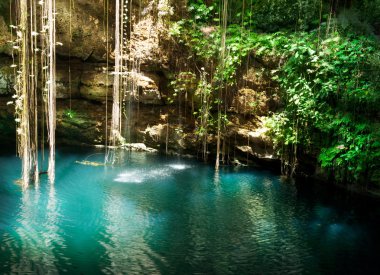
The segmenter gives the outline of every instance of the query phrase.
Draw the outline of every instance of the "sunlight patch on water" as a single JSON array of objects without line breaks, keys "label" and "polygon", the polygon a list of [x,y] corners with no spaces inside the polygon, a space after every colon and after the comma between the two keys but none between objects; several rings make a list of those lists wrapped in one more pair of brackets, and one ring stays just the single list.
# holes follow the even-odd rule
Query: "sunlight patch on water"
[{"label": "sunlight patch on water", "polygon": [[162,178],[171,176],[172,170],[184,170],[192,167],[191,165],[183,164],[167,164],[169,165],[164,165],[166,166],[162,168],[150,169],[137,169],[129,170],[119,174],[119,175],[113,180],[117,182],[128,183],[142,183],[146,181],[151,180],[158,178]]},{"label": "sunlight patch on water", "polygon": [[170,176],[169,169],[165,168],[161,168],[163,169],[154,169],[150,170],[140,169],[136,169],[124,172],[118,175],[118,176],[113,180],[117,182],[128,183],[142,183],[148,180],[152,180],[153,179],[166,177]]},{"label": "sunlight patch on water", "polygon": [[190,165],[182,164],[171,164],[167,165],[167,166],[175,170],[182,170],[187,169],[192,167]]},{"label": "sunlight patch on water", "polygon": [[[212,166],[170,157],[132,152],[123,165],[101,169],[90,166],[77,165],[74,160],[85,159],[89,152],[79,153],[76,147],[73,152],[63,153],[58,152],[57,179],[53,187],[43,177],[39,188],[31,187],[23,191],[12,182],[21,174],[14,156],[0,158],[1,176],[0,183],[0,274],[100,274],[184,274],[188,273],[253,274],[321,273],[342,274],[376,274],[379,252],[377,212],[371,212],[377,205],[364,205],[365,201],[352,201],[342,195],[331,197],[331,193],[316,193],[313,189],[304,191],[298,189],[297,185],[283,184],[278,176],[267,172],[245,168],[223,167],[216,173]],[[102,161],[101,155],[90,161]]]}]

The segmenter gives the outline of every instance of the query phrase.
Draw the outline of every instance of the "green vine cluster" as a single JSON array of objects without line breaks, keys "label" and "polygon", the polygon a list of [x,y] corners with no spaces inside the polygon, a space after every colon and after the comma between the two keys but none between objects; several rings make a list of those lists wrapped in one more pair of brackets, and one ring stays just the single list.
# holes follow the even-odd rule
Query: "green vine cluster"
[{"label": "green vine cluster", "polygon": [[274,142],[282,156],[286,159],[293,155],[317,152],[320,163],[336,180],[343,182],[362,182],[366,184],[374,177],[379,165],[380,152],[379,131],[377,114],[380,101],[378,72],[380,68],[379,57],[379,47],[373,39],[362,36],[343,37],[336,32],[322,39],[318,37],[318,33],[298,33],[284,38],[283,34],[270,35],[270,41],[276,41],[263,50],[263,54],[268,54],[274,51],[286,59],[285,63],[276,70],[272,70],[273,78],[281,87],[284,109],[270,116],[268,123],[271,129]]},{"label": "green vine cluster", "polygon": [[[272,139],[282,160],[284,174],[296,175],[300,164],[300,157],[306,155],[315,156],[319,164],[331,178],[341,182],[360,183],[367,186],[369,182],[379,182],[380,154],[378,107],[380,103],[379,95],[380,87],[380,51],[379,42],[375,32],[376,14],[380,14],[380,1],[350,1],[350,7],[337,4],[331,5],[331,1],[310,0],[296,1],[278,0],[274,1],[262,0],[255,1],[245,0],[230,2],[227,29],[223,30],[220,25],[221,1],[188,0],[189,17],[173,23],[170,32],[177,42],[190,49],[192,59],[203,66],[207,72],[207,85],[199,72],[194,72],[200,84],[198,90],[203,88],[211,93],[210,98],[219,100],[216,95],[221,86],[233,88],[237,82],[239,70],[249,56],[258,59],[270,59],[275,66],[267,69],[273,81],[280,89],[281,107],[268,117],[267,121]],[[226,32],[225,60],[218,63],[221,50],[222,31]],[[208,114],[213,106],[208,106]],[[202,108],[195,115],[201,114]]]}]

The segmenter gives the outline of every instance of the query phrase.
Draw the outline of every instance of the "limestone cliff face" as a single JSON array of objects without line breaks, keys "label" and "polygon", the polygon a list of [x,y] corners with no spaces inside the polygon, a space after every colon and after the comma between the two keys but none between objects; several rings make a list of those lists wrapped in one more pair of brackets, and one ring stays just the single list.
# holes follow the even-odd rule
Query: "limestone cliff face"
[{"label": "limestone cliff face", "polygon": [[104,14],[105,12],[103,0],[76,0],[72,1],[73,5],[70,5],[70,1],[57,0],[56,3],[57,19],[56,24],[57,40],[63,44],[61,47],[57,48],[57,54],[61,56],[78,58],[84,61],[90,59],[98,61],[106,60],[107,50],[107,40]]},{"label": "limestone cliff face", "polygon": [[[64,0],[56,0],[57,18],[56,24],[57,39],[61,44],[57,47],[58,63],[58,95],[62,98],[69,97],[64,88],[70,86],[71,96],[75,98],[87,98],[91,100],[104,101],[105,93],[109,90],[109,86],[105,84],[106,74],[106,61],[109,60],[108,74],[112,69],[112,65],[114,58],[114,20],[115,16],[114,1],[108,0],[109,5],[107,10],[104,0],[74,0],[70,7],[70,1]],[[126,58],[138,58],[141,69],[139,76],[139,85],[145,93],[144,88],[158,95],[158,88],[161,75],[160,71],[168,67],[168,54],[162,50],[161,44],[168,30],[166,23],[175,9],[167,4],[167,0],[151,1],[142,0],[138,2],[133,1],[129,8],[132,12],[129,21],[132,27],[130,31],[131,35],[128,40],[132,42],[128,46],[129,54]],[[11,56],[12,48],[8,42],[11,38],[10,30],[4,16],[0,15],[0,55]],[[109,84],[113,81],[112,77],[109,73]],[[107,16],[108,12],[108,31],[106,26]],[[4,90],[4,84],[0,85],[0,89]],[[0,79],[4,77],[1,71]],[[69,80],[69,66],[71,75]],[[4,61],[0,67],[4,67]]]},{"label": "limestone cliff face", "polygon": [[[74,5],[70,7],[70,0],[57,0],[57,40],[63,44],[57,47],[57,94],[58,98],[57,131],[58,142],[69,144],[105,144],[106,125],[110,125],[112,98],[114,47],[114,1],[110,0],[107,11],[104,0],[73,0]],[[129,119],[128,125],[124,125],[129,140],[133,142],[142,142],[157,149],[196,155],[200,148],[199,138],[196,134],[197,125],[192,114],[194,106],[194,98],[176,98],[173,103],[168,104],[171,92],[168,84],[174,74],[173,67],[177,60],[184,60],[186,54],[171,46],[173,42],[168,34],[169,20],[176,20],[181,15],[186,14],[186,1],[154,0],[156,1],[141,0],[132,2],[129,8],[132,12],[129,19],[130,25],[126,60],[138,60],[138,69],[133,74],[138,93],[130,98],[125,114]],[[266,129],[264,125],[265,115],[276,106],[278,100],[265,77],[258,75],[264,65],[252,63],[249,70],[240,72],[237,91],[230,95],[229,121],[224,142],[225,160],[230,162],[251,163],[258,160],[271,161],[276,159],[270,139],[266,135]],[[11,48],[7,42],[11,38],[5,17],[0,15],[0,97],[0,113],[4,126],[6,121],[12,121],[11,106],[6,105],[7,99],[13,92],[12,71],[8,69],[11,62]],[[216,137],[210,136],[209,154],[214,154]],[[106,29],[106,15],[108,11],[109,29]],[[7,134],[8,141],[13,139],[14,135]]]}]

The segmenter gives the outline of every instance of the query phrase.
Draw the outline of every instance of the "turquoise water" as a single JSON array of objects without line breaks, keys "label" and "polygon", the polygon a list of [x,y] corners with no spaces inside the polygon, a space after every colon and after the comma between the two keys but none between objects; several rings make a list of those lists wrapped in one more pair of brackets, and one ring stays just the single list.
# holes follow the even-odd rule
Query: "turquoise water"
[{"label": "turquoise water", "polygon": [[380,228],[376,223],[379,217],[379,204],[367,200],[353,199],[333,190],[319,191],[309,182],[297,184],[282,183],[277,175],[268,172],[243,168],[224,168],[216,175],[211,166],[187,159],[171,158],[142,153],[125,154],[125,163],[117,167],[85,166],[75,162],[80,160],[102,161],[104,157],[100,151],[82,151],[75,148],[58,151],[56,182],[54,186],[47,183],[44,174],[38,188],[31,187],[24,191],[14,182],[20,176],[20,161],[12,155],[0,155],[0,273],[35,274],[58,273],[79,274],[252,274],[324,273],[335,274],[363,274],[376,273],[378,257],[380,250]]}]

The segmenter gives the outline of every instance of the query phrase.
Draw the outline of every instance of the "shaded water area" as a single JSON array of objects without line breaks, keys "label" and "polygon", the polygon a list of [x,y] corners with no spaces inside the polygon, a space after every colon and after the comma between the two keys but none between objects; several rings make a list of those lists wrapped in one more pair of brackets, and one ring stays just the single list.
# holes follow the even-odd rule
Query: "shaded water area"
[{"label": "shaded water area", "polygon": [[318,190],[311,182],[304,182],[296,184],[283,183],[278,176],[269,172],[245,168],[223,167],[217,175],[212,167],[194,160],[174,158],[143,153],[125,154],[125,161],[122,165],[113,167],[87,166],[75,163],[79,160],[103,161],[105,155],[95,150],[80,150],[76,149],[59,150],[57,159],[56,184],[51,187],[43,174],[39,188],[31,187],[24,191],[14,181],[20,177],[20,161],[12,155],[0,155],[0,273],[43,274],[47,273],[92,274],[138,274],[187,274],[196,273],[219,274],[281,274],[294,273],[365,274],[376,273],[380,246],[379,205],[366,199],[353,198],[335,190]]}]

